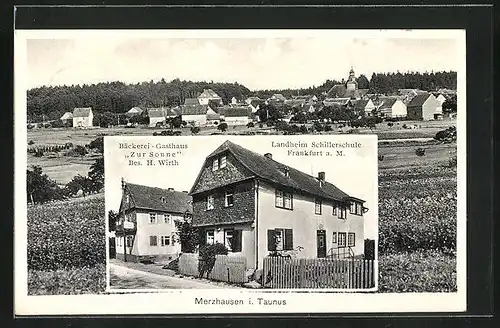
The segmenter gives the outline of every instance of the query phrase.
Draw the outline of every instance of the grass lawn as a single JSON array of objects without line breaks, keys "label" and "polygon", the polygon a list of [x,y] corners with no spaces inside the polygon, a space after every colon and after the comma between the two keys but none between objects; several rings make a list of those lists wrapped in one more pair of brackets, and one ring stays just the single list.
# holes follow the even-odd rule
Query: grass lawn
[{"label": "grass lawn", "polygon": [[452,255],[448,255],[438,251],[428,251],[424,252],[417,252],[393,254],[379,256],[379,292],[457,292],[456,277],[456,258]]},{"label": "grass lawn", "polygon": [[106,272],[104,263],[91,268],[79,268],[62,270],[46,271],[28,270],[28,295],[66,295],[104,293],[106,285]]}]

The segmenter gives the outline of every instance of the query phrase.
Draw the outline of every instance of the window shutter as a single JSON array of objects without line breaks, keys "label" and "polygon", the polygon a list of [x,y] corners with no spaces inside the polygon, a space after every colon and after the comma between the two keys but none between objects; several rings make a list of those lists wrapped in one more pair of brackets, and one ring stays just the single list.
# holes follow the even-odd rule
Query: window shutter
[{"label": "window shutter", "polygon": [[267,233],[268,239],[267,237],[268,245],[268,251],[275,251],[276,249],[275,235],[275,231],[271,229],[269,229]]},{"label": "window shutter", "polygon": [[206,232],[205,230],[200,229],[199,234],[200,245],[206,245],[207,241]]},{"label": "window shutter", "polygon": [[285,234],[284,239],[284,249],[287,250],[293,250],[293,230],[291,229],[285,229],[284,234]]},{"label": "window shutter", "polygon": [[242,231],[240,230],[233,230],[233,235],[231,249],[232,247],[232,252],[241,252],[242,248]]}]

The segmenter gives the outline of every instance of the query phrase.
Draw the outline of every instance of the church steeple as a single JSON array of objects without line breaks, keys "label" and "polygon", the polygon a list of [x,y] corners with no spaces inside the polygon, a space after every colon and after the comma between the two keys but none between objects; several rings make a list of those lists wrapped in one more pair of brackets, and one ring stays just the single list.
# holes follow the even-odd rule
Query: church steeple
[{"label": "church steeple", "polygon": [[350,68],[348,80],[346,84],[346,87],[348,91],[356,90],[357,88],[357,83],[354,70],[351,64],[351,70]]}]

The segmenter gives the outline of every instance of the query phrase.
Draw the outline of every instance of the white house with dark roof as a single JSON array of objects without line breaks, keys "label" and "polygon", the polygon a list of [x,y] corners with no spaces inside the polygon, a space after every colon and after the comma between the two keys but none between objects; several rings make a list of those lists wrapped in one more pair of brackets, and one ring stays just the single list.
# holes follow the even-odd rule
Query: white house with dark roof
[{"label": "white house with dark roof", "polygon": [[381,118],[382,117],[394,118],[399,117],[406,117],[407,113],[407,106],[400,99],[396,98],[386,98],[381,103],[377,110]]},{"label": "white house with dark roof", "polygon": [[91,107],[86,107],[84,108],[74,108],[73,113],[73,127],[83,128],[92,127],[93,125],[93,113]]},{"label": "white house with dark roof", "polygon": [[64,116],[61,116],[60,121],[61,119],[62,123],[66,124],[70,122],[72,122],[73,118],[73,113],[71,112],[66,112],[62,115]]},{"label": "white house with dark roof", "polygon": [[407,105],[407,118],[410,120],[431,120],[441,115],[442,117],[442,108],[439,102],[433,94],[429,93],[425,93],[415,96]]},{"label": "white house with dark roof", "polygon": [[211,89],[204,89],[204,90],[198,97],[199,104],[204,105],[208,105],[210,101],[214,101],[222,105],[222,99],[216,92]]},{"label": "white house with dark roof", "polygon": [[367,210],[364,205],[365,201],[343,191],[327,180],[325,173],[321,172],[315,177],[273,159],[271,154],[258,154],[227,140],[206,158],[189,194],[192,196],[193,214],[192,224],[199,229],[203,243],[210,244],[218,242],[224,244],[230,251],[229,255],[245,256],[248,268],[262,268],[264,258],[274,251],[285,252],[294,250],[299,246],[303,248],[299,256],[309,258],[323,258],[327,257],[344,258],[360,257],[364,252],[364,214]]},{"label": "white house with dark roof", "polygon": [[182,120],[186,122],[195,126],[202,126],[207,124],[207,114],[214,114],[215,112],[208,105],[204,105],[198,104],[200,105],[184,105],[180,106],[180,113]]},{"label": "white house with dark roof", "polygon": [[238,107],[230,107],[225,109],[224,112],[224,118],[225,122],[229,125],[245,125],[252,121],[252,108],[248,106],[240,106]]},{"label": "white house with dark roof", "polygon": [[149,127],[156,127],[159,123],[162,124],[162,123],[166,122],[166,117],[163,109],[159,108],[149,108],[148,111],[149,123]]},{"label": "white house with dark roof", "polygon": [[123,259],[126,251],[127,261],[138,261],[152,259],[156,261],[169,260],[176,258],[182,250],[175,225],[176,220],[190,219],[192,212],[191,196],[185,191],[176,191],[171,188],[165,189],[128,183],[124,183],[115,236],[116,253],[117,259]]}]

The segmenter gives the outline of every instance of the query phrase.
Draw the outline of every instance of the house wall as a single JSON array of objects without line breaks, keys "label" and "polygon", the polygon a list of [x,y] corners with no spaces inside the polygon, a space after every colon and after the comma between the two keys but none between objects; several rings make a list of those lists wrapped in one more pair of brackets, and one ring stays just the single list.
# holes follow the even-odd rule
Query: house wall
[{"label": "house wall", "polygon": [[[255,205],[254,207],[255,198],[254,185],[252,180],[239,183],[231,186],[231,191],[233,191],[233,206],[225,207],[225,191],[230,189],[222,187],[203,194],[193,195],[193,222],[195,225],[210,226],[225,224],[236,222],[253,221],[255,217]],[[214,208],[207,211],[207,205],[206,198],[208,194],[214,196]]]},{"label": "house wall", "polygon": [[[168,236],[177,238],[177,232],[174,221],[183,219],[183,216],[179,214],[151,211],[141,211],[143,210],[137,212],[137,231],[135,243],[137,244],[137,255],[169,255],[174,256],[181,252],[181,244],[176,241],[172,244],[172,240],[168,246],[161,246],[161,236]],[[157,223],[153,224],[149,224],[150,213],[157,213]],[[157,236],[158,244],[157,246],[150,246],[149,236]],[[171,218],[170,223],[164,223],[164,214],[170,214]],[[159,217],[158,215],[163,214]]]},{"label": "house wall", "polygon": [[225,117],[225,123],[227,123],[229,125],[245,125],[252,121],[249,117],[244,116],[242,117]]},{"label": "house wall", "polygon": [[391,116],[394,117],[403,117],[407,115],[407,108],[405,104],[400,100],[398,100],[393,104],[392,108],[392,111]]},{"label": "house wall", "polygon": [[88,117],[73,117],[73,127],[92,127],[92,123],[93,117],[92,115]]},{"label": "house wall", "polygon": [[442,113],[442,106],[440,110],[438,109],[439,105],[439,103],[433,95],[431,95],[424,103],[422,107],[422,116],[423,120],[430,120],[434,119],[434,114],[438,113]]},{"label": "house wall", "polygon": [[182,115],[182,120],[183,120],[189,123],[193,122],[195,125],[196,126],[204,125],[207,123],[207,119],[206,114],[201,114],[203,115]]},{"label": "house wall", "polygon": [[423,111],[421,106],[411,106],[407,107],[407,119],[410,120],[422,120],[423,118]]},{"label": "house wall", "polygon": [[209,226],[200,228],[201,232],[205,234],[207,230],[214,230],[214,241],[228,246],[224,239],[224,229],[234,229],[241,230],[241,252],[229,252],[228,255],[231,256],[245,256],[247,263],[247,268],[255,268],[255,232],[254,225],[251,223],[246,223],[242,224],[234,224],[213,226]]},{"label": "house wall", "polygon": [[296,194],[293,195],[293,210],[278,208],[275,205],[275,188],[271,185],[261,181],[258,185],[257,221],[256,225],[258,235],[257,239],[258,247],[258,267],[262,268],[263,258],[269,254],[267,247],[267,230],[279,228],[293,229],[293,246],[295,250],[299,246],[305,247],[298,255],[298,257],[305,258],[317,258],[317,230],[326,230],[326,243],[327,255],[332,248],[336,248],[337,244],[332,243],[333,232],[355,232],[355,245],[353,248],[355,255],[359,255],[364,254],[364,221],[362,216],[351,214],[347,210],[347,219],[341,219],[337,216],[333,216],[333,204],[323,200],[321,215],[315,214],[315,200],[312,196]]},{"label": "house wall", "polygon": [[150,127],[155,127],[157,123],[165,122],[166,120],[166,118],[164,117],[150,117],[149,120],[150,123],[149,124]]}]

